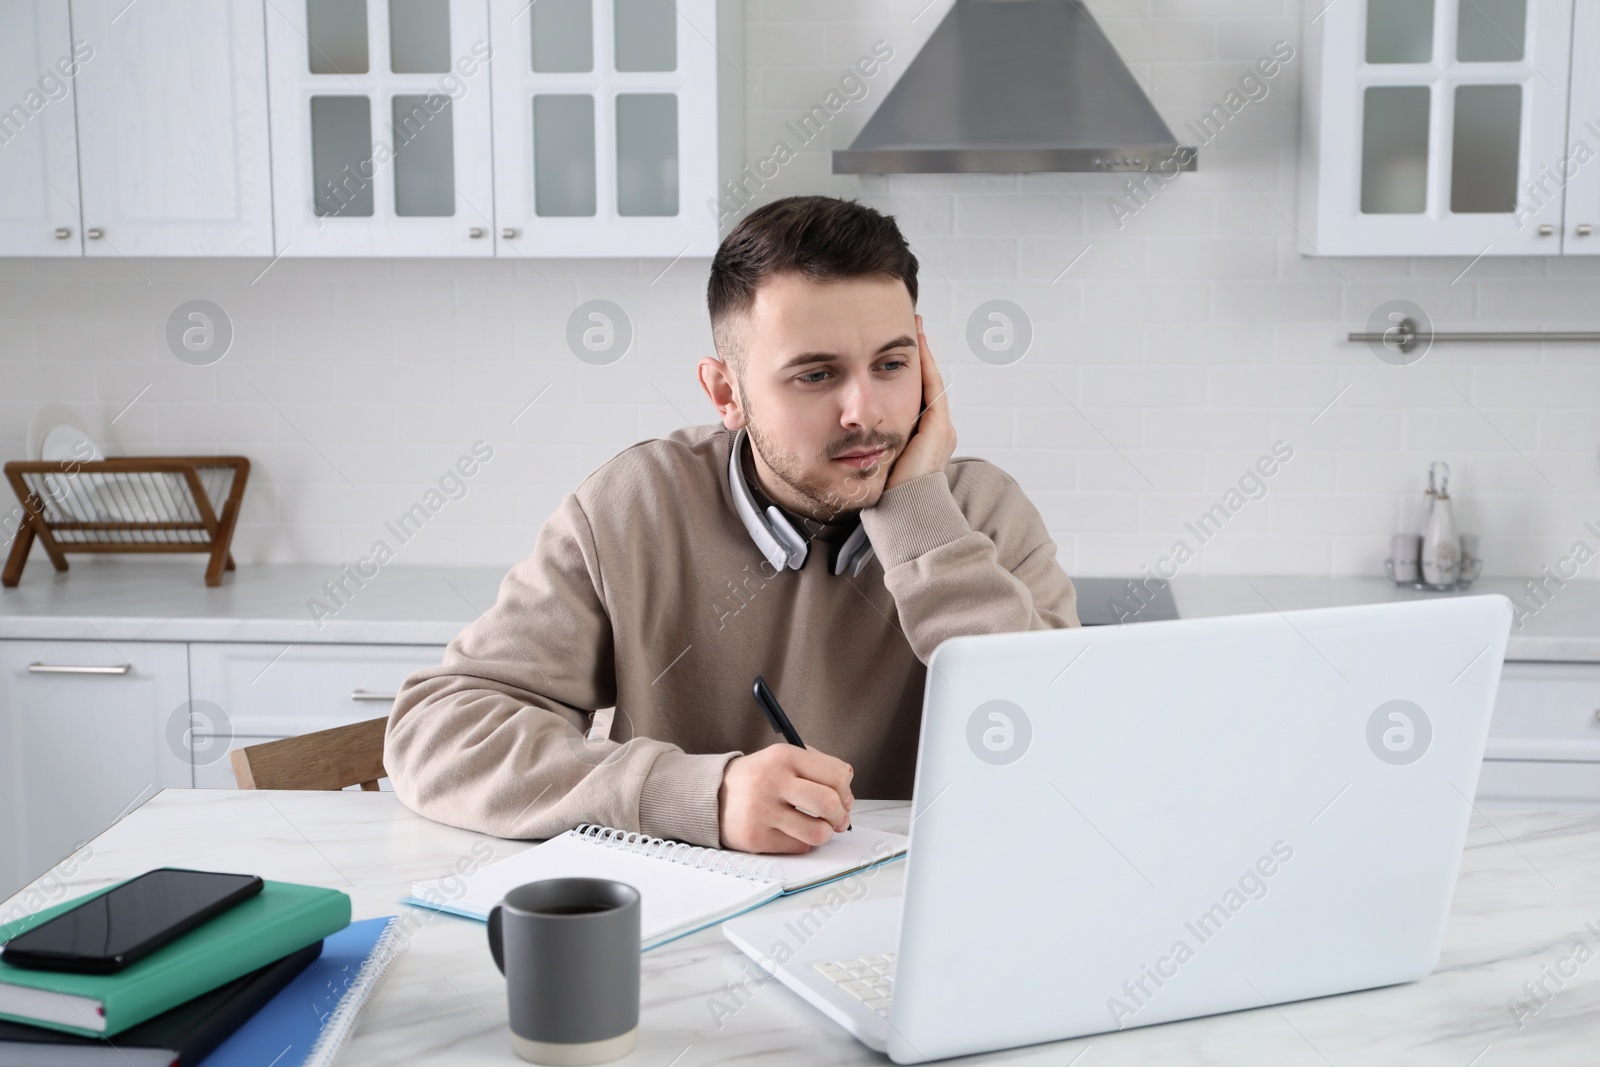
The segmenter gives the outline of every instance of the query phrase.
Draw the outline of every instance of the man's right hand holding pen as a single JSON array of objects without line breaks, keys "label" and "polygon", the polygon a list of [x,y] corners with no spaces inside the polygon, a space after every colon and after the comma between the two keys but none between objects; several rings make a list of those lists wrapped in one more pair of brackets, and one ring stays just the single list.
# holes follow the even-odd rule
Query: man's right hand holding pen
[{"label": "man's right hand holding pen", "polygon": [[775,744],[757,753],[736,757],[726,765],[718,797],[721,842],[727,848],[748,852],[796,854],[826,843],[836,833],[848,829],[854,798],[850,788],[854,768],[840,760],[805,746],[765,682],[758,676],[752,692],[775,730],[783,735],[787,744]]},{"label": "man's right hand holding pen", "polygon": [[726,765],[718,796],[721,840],[725,848],[758,853],[802,853],[825,843],[848,827],[854,798],[849,786],[854,772],[848,763],[813,749],[774,744],[758,752],[737,757]]}]

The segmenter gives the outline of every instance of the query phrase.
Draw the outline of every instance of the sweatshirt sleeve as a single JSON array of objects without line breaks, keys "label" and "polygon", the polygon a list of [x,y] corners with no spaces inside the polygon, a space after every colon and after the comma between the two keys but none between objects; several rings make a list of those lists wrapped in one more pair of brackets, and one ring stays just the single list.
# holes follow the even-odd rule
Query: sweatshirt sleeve
[{"label": "sweatshirt sleeve", "polygon": [[715,847],[720,843],[717,800],[724,764],[739,753],[688,755],[676,746],[644,737],[621,742],[585,740],[592,713],[615,705],[614,637],[603,596],[603,579],[589,521],[575,495],[568,495],[540,532],[534,553],[507,573],[494,606],[453,639],[440,666],[417,671],[403,682],[386,728],[384,764],[396,792],[408,807],[434,820],[506,838],[548,838],[586,821]]},{"label": "sweatshirt sleeve", "polygon": [[953,493],[949,470],[920,476],[884,492],[875,506],[861,510],[862,522],[885,573],[885,585],[894,600],[908,640],[919,659],[926,664],[941,641],[956,636],[1079,626],[1074,586],[1057,561],[1055,547],[1040,515],[1015,480],[997,467],[982,461],[964,460],[960,471],[961,501]]}]

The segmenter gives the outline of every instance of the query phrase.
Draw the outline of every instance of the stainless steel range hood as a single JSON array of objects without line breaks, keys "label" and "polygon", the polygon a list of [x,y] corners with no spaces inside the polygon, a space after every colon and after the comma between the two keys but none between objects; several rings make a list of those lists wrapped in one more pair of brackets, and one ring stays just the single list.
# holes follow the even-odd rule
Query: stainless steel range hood
[{"label": "stainless steel range hood", "polygon": [[833,151],[833,173],[1093,172],[1195,169],[1195,149],[1179,144],[1109,40],[1079,0],[958,0],[848,149]]}]

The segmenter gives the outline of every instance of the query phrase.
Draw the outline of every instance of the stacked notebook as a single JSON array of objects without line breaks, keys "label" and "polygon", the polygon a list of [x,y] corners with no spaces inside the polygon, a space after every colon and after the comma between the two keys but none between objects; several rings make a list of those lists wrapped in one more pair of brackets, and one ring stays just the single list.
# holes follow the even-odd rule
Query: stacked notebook
[{"label": "stacked notebook", "polygon": [[906,837],[859,827],[840,834],[804,855],[775,857],[708,848],[587,824],[460,879],[415,882],[408,903],[483,921],[512,888],[529,882],[558,877],[590,877],[610,879],[634,886],[641,894],[642,949],[646,950],[713,925],[776,898],[853,875],[905,855]]},{"label": "stacked notebook", "polygon": [[184,1065],[197,1063],[232,1034],[320,956],[324,942],[319,941],[274,963],[130,1028],[109,1039],[78,1036],[19,1023],[0,1022],[0,1065],[23,1067],[89,1067],[93,1065],[140,1067],[164,1067],[176,1063]]},{"label": "stacked notebook", "polygon": [[[393,957],[392,917],[350,924],[350,898],[334,890],[267,881],[261,891],[115,974],[97,975],[16,967],[0,961],[0,1066],[53,1067],[99,1064],[140,1067],[276,1063],[277,1067],[326,1062],[342,1043],[357,1013]],[[0,943],[113,888],[109,887],[0,926]]]}]

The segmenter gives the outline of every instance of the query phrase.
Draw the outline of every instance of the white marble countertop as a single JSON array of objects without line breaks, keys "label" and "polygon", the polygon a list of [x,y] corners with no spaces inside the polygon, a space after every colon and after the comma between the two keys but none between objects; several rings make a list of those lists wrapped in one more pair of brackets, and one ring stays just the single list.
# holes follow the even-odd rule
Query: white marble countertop
[{"label": "white marble countertop", "polygon": [[[324,593],[323,584],[340,578],[340,568],[330,564],[243,564],[216,588],[205,587],[201,567],[164,561],[156,563],[73,559],[68,573],[55,574],[46,560],[34,560],[15,589],[0,589],[0,638],[154,641],[423,644],[446,645],[468,623],[494,604],[506,567],[387,566],[370,579],[337,604]],[[307,604],[314,598],[338,610],[319,619]]]},{"label": "white marble countertop", "polygon": [[[1533,811],[1474,817],[1437,971],[1421,982],[1103,1035],[947,1062],[1098,1067],[1153,1064],[1260,1065],[1402,1064],[1411,1067],[1590,1066],[1600,1025],[1600,962],[1586,959],[1558,988],[1545,978],[1581,939],[1593,952],[1600,927],[1600,815]],[[337,1062],[348,1067],[401,1063],[458,1067],[520,1064],[507,1042],[505,986],[487,951],[483,925],[397,904],[414,880],[442,876],[485,839],[499,860],[530,844],[486,838],[424,819],[403,807],[391,793],[165,790],[90,842],[70,878],[49,873],[0,907],[0,918],[11,918],[162,864],[237,871],[340,889],[352,897],[355,919],[394,914],[408,915],[406,946]],[[733,1014],[711,1011],[727,984],[749,980],[746,959],[713,928],[644,954],[640,1045],[619,1067],[692,1067],[733,1062],[769,1065],[886,1064],[775,981],[757,985]],[[864,825],[904,832],[909,805],[861,802],[855,816]],[[1528,998],[1523,983],[1543,981],[1554,994],[1519,1027],[1507,1003]],[[904,865],[891,863],[871,877],[869,896],[899,895]],[[805,909],[816,890],[767,906]]]},{"label": "white marble countertop", "polygon": [[1222,576],[1178,576],[1171,584],[1180,617],[1203,617],[1312,608],[1500,593],[1525,606],[1526,611],[1513,626],[1507,649],[1507,660],[1600,662],[1600,580],[1570,580],[1558,589],[1551,584],[1538,600],[1526,591],[1527,578],[1481,578],[1462,592],[1433,593],[1401,588],[1384,577]]},{"label": "white marble countertop", "polygon": [[[506,567],[435,567],[392,565],[382,569],[318,624],[306,602],[315,597],[329,603],[322,584],[340,576],[337,566],[313,564],[244,564],[216,589],[205,588],[199,565],[168,561],[72,560],[71,571],[57,575],[42,558],[26,569],[18,588],[0,590],[0,638],[154,641],[247,641],[305,643],[445,644],[493,602]],[[1570,581],[1534,600],[1524,589],[1526,579],[1482,578],[1466,593],[1436,594],[1400,589],[1385,578],[1179,576],[1171,583],[1180,618],[1501,592],[1534,609],[1511,634],[1507,659],[1600,662],[1600,581]]]}]

